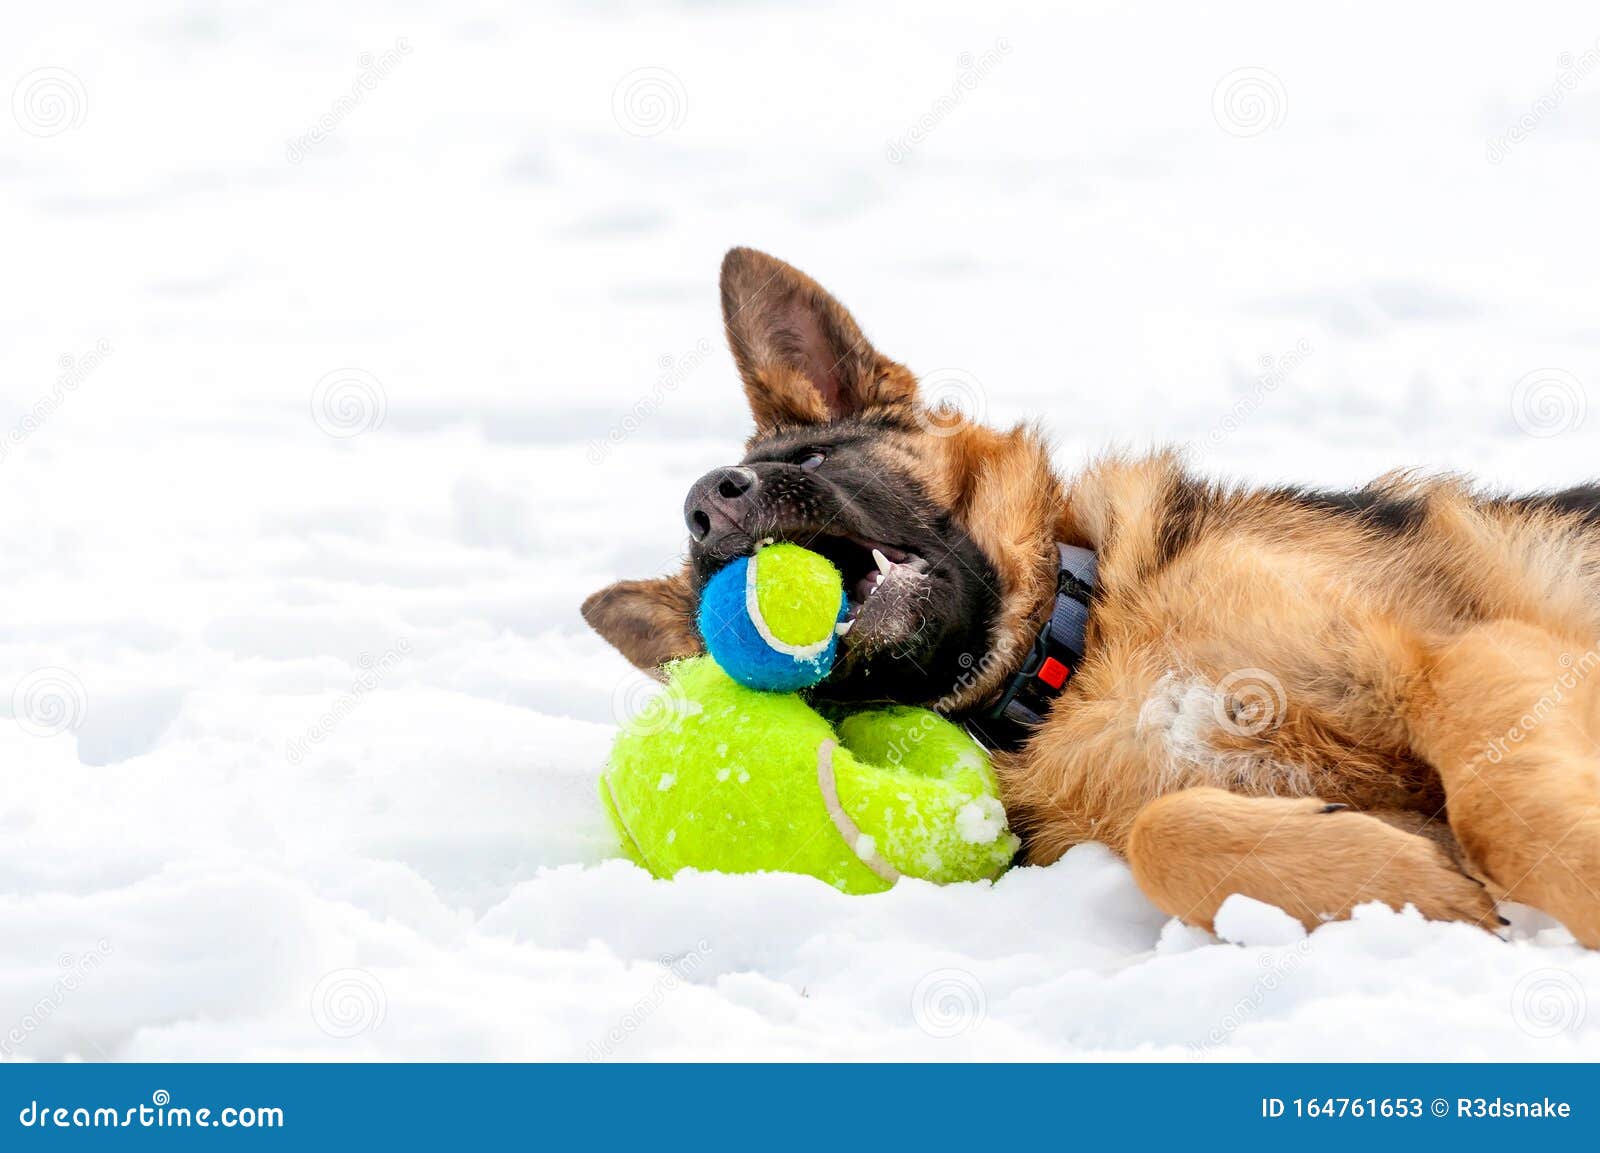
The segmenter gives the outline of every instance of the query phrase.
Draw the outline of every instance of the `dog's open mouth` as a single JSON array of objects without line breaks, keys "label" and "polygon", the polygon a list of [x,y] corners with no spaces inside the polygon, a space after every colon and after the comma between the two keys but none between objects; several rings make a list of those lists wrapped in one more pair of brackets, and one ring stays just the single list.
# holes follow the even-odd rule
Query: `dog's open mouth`
[{"label": "dog's open mouth", "polygon": [[845,620],[839,626],[843,652],[865,653],[907,641],[919,630],[923,616],[919,606],[930,590],[929,564],[925,558],[903,547],[851,535],[821,536],[797,542],[829,558],[841,572],[849,604]]}]

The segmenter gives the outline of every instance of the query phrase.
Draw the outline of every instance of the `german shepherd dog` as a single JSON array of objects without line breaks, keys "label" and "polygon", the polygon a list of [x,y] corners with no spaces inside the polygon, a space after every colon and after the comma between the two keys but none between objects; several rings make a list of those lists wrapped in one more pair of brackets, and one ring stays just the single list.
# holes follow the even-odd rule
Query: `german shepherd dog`
[{"label": "german shepherd dog", "polygon": [[1093,550],[1098,567],[1082,662],[1023,742],[995,754],[1005,803],[1028,863],[1050,863],[1078,842],[1100,841],[1124,856],[1144,894],[1163,911],[1206,929],[1226,896],[1241,893],[1288,910],[1310,928],[1370,901],[1495,928],[1497,899],[1524,901],[1560,919],[1585,946],[1600,946],[1600,484],[1526,497],[1485,496],[1458,479],[1391,475],[1353,492],[1234,488],[1191,476],[1178,453],[1103,458],[1063,478],[1034,427],[993,430],[922,402],[914,374],[875,350],[845,308],[803,272],[755,250],[729,251],[720,274],[725,329],[756,427],[742,461],[695,481],[685,505],[691,543],[685,569],[663,579],[618,582],[582,606],[588,623],[644,670],[702,651],[694,622],[698,588],[713,570],[768,538],[795,541],[829,555],[843,571],[853,608],[838,667],[818,692],[836,701],[930,703],[958,719],[980,715],[1025,664],[1057,594],[1058,542]]}]

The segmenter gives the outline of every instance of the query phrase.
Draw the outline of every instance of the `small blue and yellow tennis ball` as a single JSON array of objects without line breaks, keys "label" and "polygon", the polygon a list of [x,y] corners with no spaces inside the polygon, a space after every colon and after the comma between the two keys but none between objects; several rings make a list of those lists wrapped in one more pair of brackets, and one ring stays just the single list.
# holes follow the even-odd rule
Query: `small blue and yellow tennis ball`
[{"label": "small blue and yellow tennis ball", "polygon": [[730,677],[746,687],[769,692],[791,692],[820,683],[831,669],[839,647],[836,628],[849,608],[840,573],[828,558],[790,542],[764,546],[751,556],[738,558],[712,576],[702,592],[697,624],[709,654]]}]

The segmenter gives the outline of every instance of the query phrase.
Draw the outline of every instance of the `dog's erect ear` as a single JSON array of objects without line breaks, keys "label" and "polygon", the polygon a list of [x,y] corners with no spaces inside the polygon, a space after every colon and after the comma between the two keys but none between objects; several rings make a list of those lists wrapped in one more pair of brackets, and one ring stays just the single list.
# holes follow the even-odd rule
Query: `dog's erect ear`
[{"label": "dog's erect ear", "polygon": [[750,248],[733,248],[724,259],[721,272],[721,300],[727,336],[759,431],[781,424],[824,422],[880,406],[913,404],[916,397],[916,380],[906,368],[880,355],[866,339],[848,311],[815,281],[786,263]]},{"label": "dog's erect ear", "polygon": [[637,667],[652,673],[668,661],[696,655],[704,649],[695,625],[695,600],[686,571],[663,579],[621,581],[589,596],[582,605],[582,614],[587,623]]}]

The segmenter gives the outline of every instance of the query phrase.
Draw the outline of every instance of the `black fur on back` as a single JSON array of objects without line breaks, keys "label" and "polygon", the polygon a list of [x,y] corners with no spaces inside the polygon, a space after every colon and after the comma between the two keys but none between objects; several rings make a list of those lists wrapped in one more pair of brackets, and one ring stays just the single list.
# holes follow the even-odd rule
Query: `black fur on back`
[{"label": "black fur on back", "polygon": [[1360,489],[1343,491],[1310,489],[1296,486],[1289,486],[1275,490],[1273,494],[1303,506],[1350,517],[1379,533],[1388,536],[1400,536],[1415,531],[1422,521],[1427,509],[1421,496],[1397,495],[1373,489]]},{"label": "black fur on back", "polygon": [[1520,511],[1550,513],[1578,518],[1586,527],[1600,528],[1600,482],[1593,482],[1566,489],[1504,499],[1500,503]]}]

